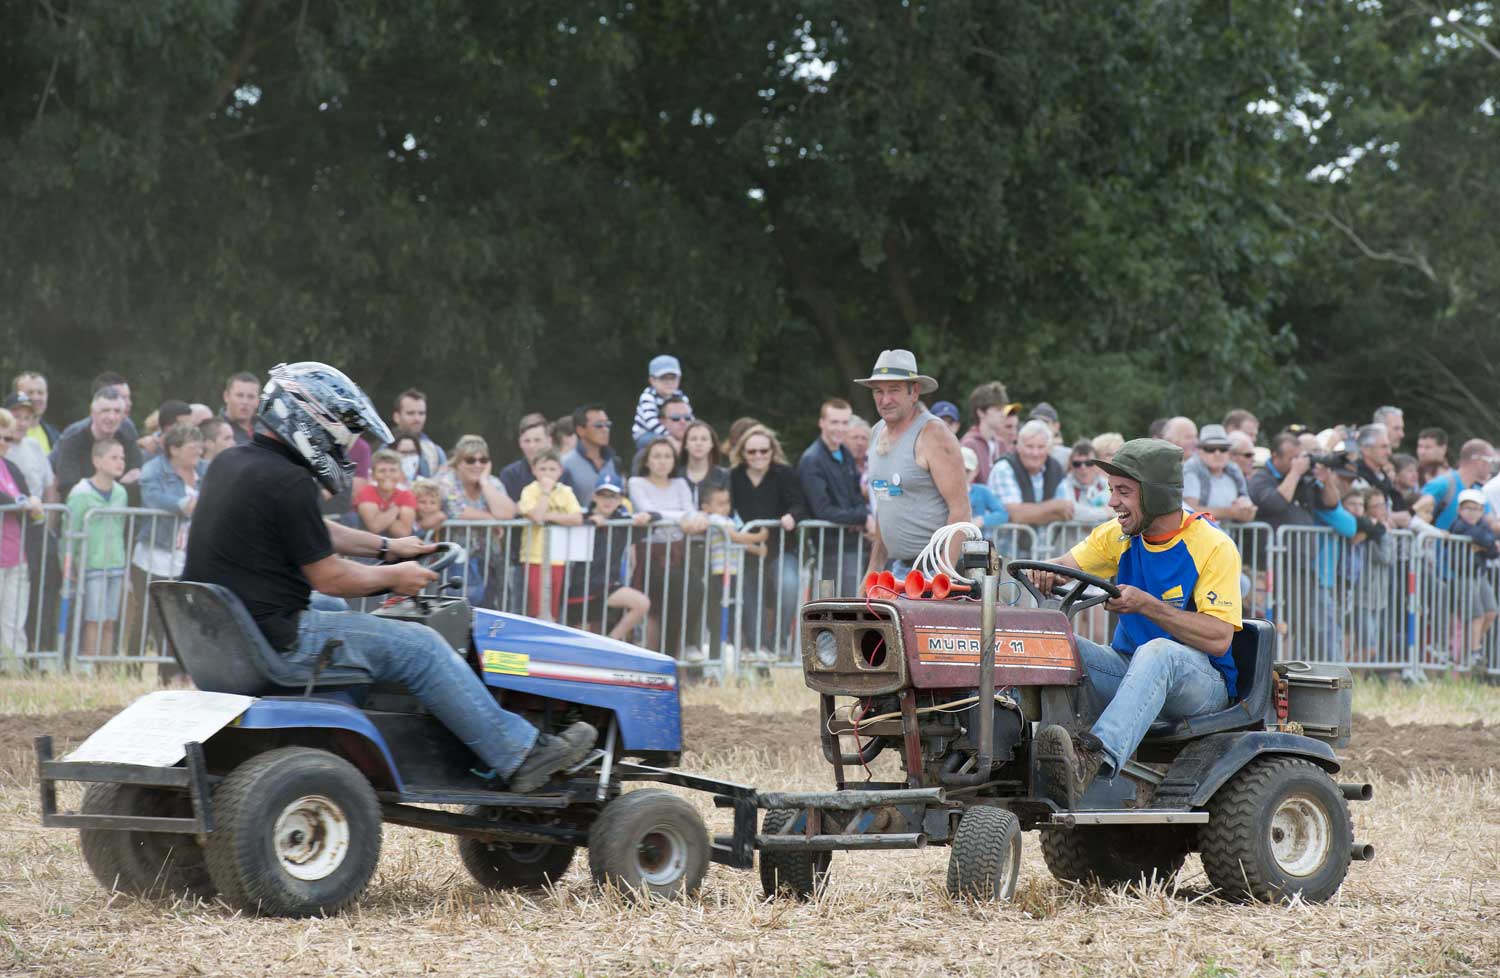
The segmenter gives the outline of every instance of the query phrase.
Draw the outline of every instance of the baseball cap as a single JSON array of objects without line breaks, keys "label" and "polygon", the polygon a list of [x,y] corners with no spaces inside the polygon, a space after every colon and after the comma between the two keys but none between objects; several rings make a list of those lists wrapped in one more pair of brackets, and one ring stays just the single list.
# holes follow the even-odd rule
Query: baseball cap
[{"label": "baseball cap", "polygon": [[594,495],[603,492],[608,492],[618,494],[623,494],[622,488],[611,478],[604,478],[594,487]]},{"label": "baseball cap", "polygon": [[961,417],[959,410],[956,405],[948,401],[938,401],[930,407],[930,412],[937,417],[947,420],[955,421],[959,421]]},{"label": "baseball cap", "polygon": [[31,402],[30,397],[23,392],[14,392],[5,397],[3,404],[4,409],[8,410],[18,406],[22,406],[31,407]]},{"label": "baseball cap", "polygon": [[1029,415],[1028,419],[1041,419],[1051,423],[1055,423],[1059,421],[1059,416],[1055,408],[1049,403],[1044,401],[1037,404],[1033,407]]},{"label": "baseball cap", "polygon": [[961,446],[961,454],[964,470],[977,469],[978,465],[978,459],[977,454],[973,449],[966,446]]},{"label": "baseball cap", "polygon": [[664,354],[654,357],[649,363],[649,376],[655,378],[670,374],[674,374],[681,378],[682,372],[678,359],[671,355]]},{"label": "baseball cap", "polygon": [[1457,503],[1461,505],[1465,503],[1475,503],[1481,506],[1485,505],[1487,501],[1483,492],[1477,489],[1469,488],[1460,492],[1457,499]]},{"label": "baseball cap", "polygon": [[1199,445],[1205,447],[1227,447],[1229,443],[1229,437],[1224,427],[1219,424],[1206,424],[1199,431]]}]

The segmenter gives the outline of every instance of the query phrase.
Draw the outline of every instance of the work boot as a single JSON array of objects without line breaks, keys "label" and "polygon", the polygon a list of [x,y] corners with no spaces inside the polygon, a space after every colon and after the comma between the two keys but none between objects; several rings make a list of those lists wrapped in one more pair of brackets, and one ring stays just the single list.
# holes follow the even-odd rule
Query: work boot
[{"label": "work boot", "polygon": [[528,793],[542,786],[556,773],[580,763],[594,746],[598,736],[596,729],[588,723],[579,721],[574,723],[557,735],[541,734],[509,780],[509,790],[518,793]]},{"label": "work boot", "polygon": [[1075,739],[1063,726],[1051,724],[1042,728],[1037,737],[1036,752],[1038,763],[1047,783],[1048,796],[1060,807],[1069,810],[1077,809],[1083,796],[1099,771],[1105,757],[1102,742],[1091,732],[1084,732]]}]

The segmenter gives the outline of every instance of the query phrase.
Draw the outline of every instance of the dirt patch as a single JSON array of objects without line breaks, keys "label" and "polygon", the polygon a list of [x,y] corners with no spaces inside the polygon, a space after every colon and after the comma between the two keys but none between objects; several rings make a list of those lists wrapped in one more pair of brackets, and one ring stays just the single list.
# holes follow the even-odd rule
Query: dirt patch
[{"label": "dirt patch", "polygon": [[41,735],[51,735],[54,741],[54,755],[59,756],[83,740],[120,710],[114,708],[64,712],[48,716],[18,715],[0,715],[0,781],[19,781],[24,783],[34,780],[34,738]]},{"label": "dirt patch", "polygon": [[772,713],[732,713],[716,705],[695,705],[683,707],[683,742],[689,750],[705,755],[741,749],[773,751],[802,748],[809,745],[818,750],[818,714],[816,710]]},{"label": "dirt patch", "polygon": [[1375,775],[1403,784],[1415,773],[1453,773],[1479,776],[1488,770],[1500,768],[1500,728],[1477,720],[1469,724],[1391,724],[1382,718],[1355,714],[1351,743],[1338,752],[1346,761],[1345,771],[1367,777]]},{"label": "dirt patch", "polygon": [[[1347,761],[1345,771],[1359,777],[1377,776],[1403,784],[1416,772],[1478,775],[1500,766],[1500,728],[1477,720],[1470,724],[1391,724],[1383,718],[1355,715],[1352,742],[1338,753]],[[684,707],[684,743],[692,750],[703,755],[738,749],[777,751],[816,743],[817,711],[770,713],[731,713],[718,706],[701,705]]]}]

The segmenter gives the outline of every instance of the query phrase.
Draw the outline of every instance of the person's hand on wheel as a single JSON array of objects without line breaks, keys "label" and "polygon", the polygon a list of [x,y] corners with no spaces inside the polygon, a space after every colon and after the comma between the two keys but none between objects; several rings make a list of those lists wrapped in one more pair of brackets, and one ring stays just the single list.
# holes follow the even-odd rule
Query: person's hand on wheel
[{"label": "person's hand on wheel", "polygon": [[437,579],[437,574],[415,562],[407,562],[391,566],[390,571],[391,576],[390,591],[403,595],[414,595],[420,593],[423,588]]},{"label": "person's hand on wheel", "polygon": [[1060,585],[1068,579],[1060,575],[1050,572],[1032,569],[1027,569],[1021,572],[1025,573],[1034,586],[1044,595],[1051,595],[1056,589]]},{"label": "person's hand on wheel", "polygon": [[1149,593],[1136,587],[1121,584],[1119,588],[1120,594],[1118,598],[1112,598],[1105,603],[1105,608],[1110,612],[1119,614],[1144,613],[1147,606],[1157,600]]},{"label": "person's hand on wheel", "polygon": [[387,564],[413,560],[421,556],[432,553],[438,549],[438,544],[431,542],[425,542],[414,535],[400,538],[393,538],[388,541],[389,545],[386,560]]}]

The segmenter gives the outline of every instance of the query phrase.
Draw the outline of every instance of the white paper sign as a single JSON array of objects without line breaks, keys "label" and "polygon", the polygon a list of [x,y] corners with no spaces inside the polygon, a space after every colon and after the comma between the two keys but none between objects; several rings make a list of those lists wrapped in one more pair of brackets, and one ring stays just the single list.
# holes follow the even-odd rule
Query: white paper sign
[{"label": "white paper sign", "polygon": [[592,560],[595,531],[595,526],[585,524],[581,526],[564,528],[563,532],[566,560],[572,562]]},{"label": "white paper sign", "polygon": [[202,742],[242,714],[255,701],[255,697],[190,690],[163,690],[145,695],[105,723],[63,760],[70,762],[109,762],[163,767],[175,765],[185,757],[185,743]]}]

